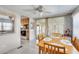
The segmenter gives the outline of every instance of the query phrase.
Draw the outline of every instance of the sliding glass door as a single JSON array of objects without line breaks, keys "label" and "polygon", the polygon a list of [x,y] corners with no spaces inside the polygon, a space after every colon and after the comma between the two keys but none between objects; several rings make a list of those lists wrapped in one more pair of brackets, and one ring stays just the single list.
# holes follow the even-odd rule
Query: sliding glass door
[{"label": "sliding glass door", "polygon": [[36,25],[36,34],[38,37],[38,34],[45,34],[45,19],[39,19],[41,20],[37,20]]}]

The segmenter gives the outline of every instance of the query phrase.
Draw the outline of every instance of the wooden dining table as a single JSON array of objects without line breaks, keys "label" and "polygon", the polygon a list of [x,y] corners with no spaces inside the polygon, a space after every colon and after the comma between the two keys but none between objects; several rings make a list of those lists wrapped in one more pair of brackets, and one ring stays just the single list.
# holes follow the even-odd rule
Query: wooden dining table
[{"label": "wooden dining table", "polygon": [[61,40],[65,40],[64,41],[68,39],[55,38],[53,38],[53,39],[49,41],[41,40],[41,41],[37,43],[38,47],[41,47],[39,46],[44,47],[44,44],[45,42],[49,44],[55,43],[61,45],[63,47],[65,47],[66,53],[67,54],[71,54],[73,50],[73,46],[71,42],[69,43],[72,45],[65,44],[62,42],[61,41]]}]

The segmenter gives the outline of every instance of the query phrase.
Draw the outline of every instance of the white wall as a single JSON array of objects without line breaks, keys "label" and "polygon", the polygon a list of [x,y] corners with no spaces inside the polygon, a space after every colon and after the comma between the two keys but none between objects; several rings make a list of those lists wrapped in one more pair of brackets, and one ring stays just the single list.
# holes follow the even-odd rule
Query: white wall
[{"label": "white wall", "polygon": [[72,15],[73,19],[73,36],[78,38],[79,40],[79,8],[77,8]]},{"label": "white wall", "polygon": [[71,15],[67,15],[63,17],[65,18],[64,25],[64,31],[68,29],[70,29],[71,32],[69,33],[72,34],[73,24],[73,20]]},{"label": "white wall", "polygon": [[[20,46],[20,16],[16,14],[15,16],[16,16],[15,21],[15,25],[14,29],[15,27],[15,32],[13,33],[9,33],[1,35],[0,36],[0,53],[5,53],[10,50],[14,48],[16,48]],[[2,10],[5,11],[5,10],[6,9]],[[2,11],[1,10],[1,12],[2,12]],[[5,14],[5,13],[4,12],[4,14]]]}]

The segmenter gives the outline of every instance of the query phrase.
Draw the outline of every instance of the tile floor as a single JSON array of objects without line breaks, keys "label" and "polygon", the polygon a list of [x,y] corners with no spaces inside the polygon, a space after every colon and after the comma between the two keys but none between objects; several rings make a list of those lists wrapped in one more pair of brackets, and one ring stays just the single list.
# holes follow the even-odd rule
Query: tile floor
[{"label": "tile floor", "polygon": [[23,40],[22,42],[22,46],[24,46],[18,49],[17,48],[12,50],[7,53],[8,54],[38,54],[38,45],[37,47],[36,42],[27,40]]},{"label": "tile floor", "polygon": [[[6,53],[7,54],[38,54],[38,46],[36,45],[36,41],[32,40],[33,41],[26,40],[22,38],[21,37],[22,41],[22,47],[20,49],[20,47],[12,50]],[[72,54],[79,54],[79,53],[73,46],[73,49]]]}]

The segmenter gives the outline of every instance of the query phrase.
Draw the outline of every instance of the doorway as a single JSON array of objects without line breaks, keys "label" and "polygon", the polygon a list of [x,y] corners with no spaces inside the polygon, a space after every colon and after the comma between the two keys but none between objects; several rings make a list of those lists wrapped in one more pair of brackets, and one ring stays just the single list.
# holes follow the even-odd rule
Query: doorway
[{"label": "doorway", "polygon": [[22,17],[21,18],[21,44],[25,44],[28,39],[29,41],[29,18],[24,16]]},{"label": "doorway", "polygon": [[47,20],[43,19],[40,19],[36,21],[36,36],[38,39],[38,35],[41,34],[45,34],[46,33],[45,30],[45,26],[46,28],[45,21]]}]

